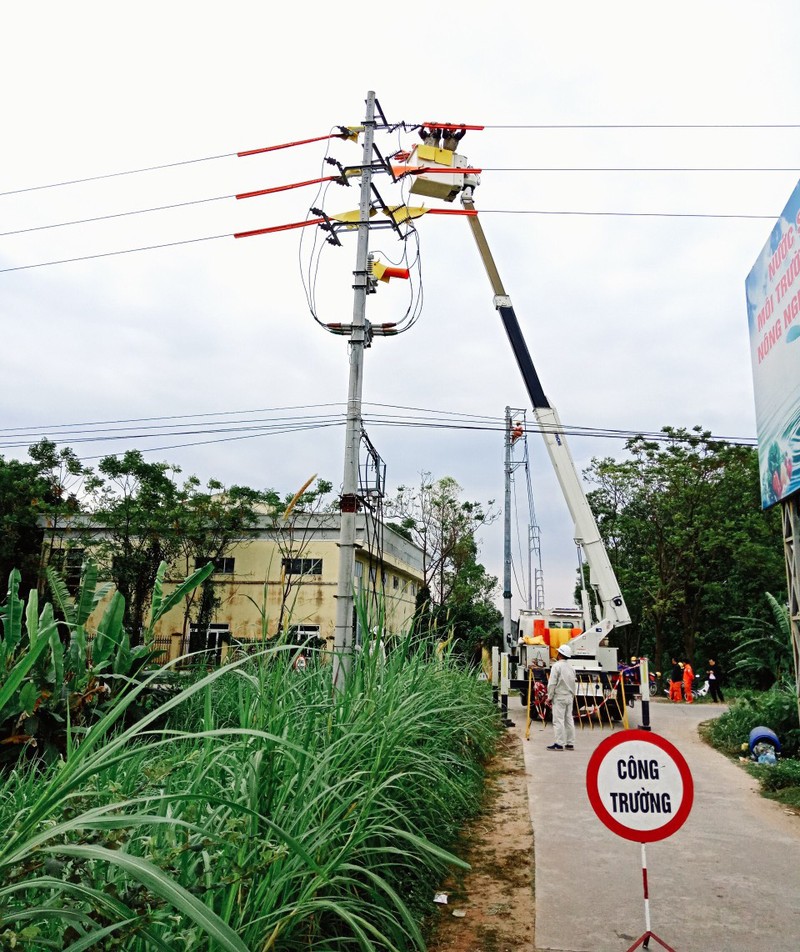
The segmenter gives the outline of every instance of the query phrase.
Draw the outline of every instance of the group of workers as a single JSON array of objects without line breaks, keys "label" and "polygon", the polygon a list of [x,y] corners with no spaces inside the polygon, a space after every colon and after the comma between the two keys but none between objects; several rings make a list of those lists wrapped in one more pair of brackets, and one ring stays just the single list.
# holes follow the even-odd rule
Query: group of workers
[{"label": "group of workers", "polygon": [[670,677],[669,699],[673,702],[680,702],[684,699],[686,703],[693,703],[693,692],[694,672],[691,664],[688,659],[680,661],[674,657],[671,660],[672,667]]},{"label": "group of workers", "polygon": [[[552,706],[554,742],[546,748],[551,751],[574,750],[575,732],[573,718],[573,701],[576,690],[576,673],[568,660],[571,656],[571,647],[565,644],[557,648],[557,659],[551,667],[547,687],[547,694]],[[669,696],[671,701],[693,703],[694,670],[688,658],[682,661],[672,658]],[[722,672],[715,659],[709,659],[707,675],[712,700],[724,702],[724,697],[721,690]],[[637,663],[639,659],[631,658],[631,664]]]},{"label": "group of workers", "polygon": [[[673,702],[681,702],[692,703],[694,699],[693,688],[694,676],[694,670],[688,658],[680,661],[673,657],[670,678],[669,698]],[[708,669],[707,674],[709,690],[713,701],[718,702],[724,702],[724,698],[721,688],[722,673],[720,667],[713,658],[708,661]]]}]

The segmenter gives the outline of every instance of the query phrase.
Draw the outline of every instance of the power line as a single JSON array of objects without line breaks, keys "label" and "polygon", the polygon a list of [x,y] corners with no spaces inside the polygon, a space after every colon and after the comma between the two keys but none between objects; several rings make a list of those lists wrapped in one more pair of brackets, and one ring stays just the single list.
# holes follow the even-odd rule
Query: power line
[{"label": "power line", "polygon": [[[480,214],[525,215],[533,216],[651,218],[726,220],[755,220],[776,221],[776,215],[731,214],[721,213],[645,212],[598,211],[566,210],[521,209],[481,209]],[[25,270],[123,255],[233,237],[235,233],[226,233],[217,235],[200,237],[74,257],[14,266],[0,269],[0,274]]]},{"label": "power line", "polygon": [[654,212],[585,211],[581,210],[527,210],[505,209],[489,209],[481,208],[480,214],[532,215],[549,216],[585,216],[592,217],[663,218],[698,219],[720,219],[763,220],[776,221],[777,215],[767,215],[711,213]]},{"label": "power line", "polygon": [[222,238],[233,237],[233,233],[201,237],[151,245],[81,256],[70,258],[60,259],[1,269],[0,273],[5,273],[63,264],[97,259],[171,247],[215,240]]},{"label": "power line", "polygon": [[735,173],[796,172],[800,171],[800,166],[796,167],[492,167],[482,166],[484,172],[540,172],[557,173],[582,172],[601,173],[605,172],[644,173],[652,172],[659,173],[700,173],[705,172],[720,173],[731,172]]},{"label": "power line", "polygon": [[795,129],[800,128],[800,124],[786,123],[761,123],[757,124],[524,124],[484,125],[484,129],[523,129],[546,130],[614,130],[618,129],[627,130],[678,129],[695,130],[745,129]]},{"label": "power line", "polygon": [[115,213],[83,219],[48,224],[9,231],[0,233],[0,237],[5,237],[33,232],[102,221],[148,213],[179,208],[208,203],[234,198],[234,194],[219,196],[195,200]]},{"label": "power line", "polygon": [[[195,436],[211,436],[213,439],[145,448],[144,453],[166,449],[320,429],[344,425],[344,404],[322,404],[280,409],[315,409],[319,407],[342,406],[341,414],[321,416],[316,413],[306,417],[278,417],[271,419],[212,420],[204,426],[186,423],[163,423],[159,426],[126,426],[130,423],[201,419],[209,416],[224,417],[254,411],[227,411],[214,414],[197,414],[184,417],[153,417],[127,421],[102,421],[96,424],[60,424],[59,442],[77,444],[128,441],[134,442],[166,437]],[[500,433],[504,430],[504,421],[492,416],[473,415],[451,411],[369,404],[373,406],[405,411],[399,415],[365,412],[364,419],[369,426],[390,426],[408,428]],[[614,439],[632,439],[638,437],[661,442],[671,442],[675,438],[661,431],[630,430],[573,425],[565,425],[557,430],[571,437]],[[20,427],[8,432],[7,442],[0,442],[0,448],[25,448],[33,436],[40,438],[45,427]],[[756,441],[750,438],[711,436],[710,440],[752,447]],[[529,424],[525,432],[553,433],[553,428]],[[63,432],[68,426],[75,429]]]},{"label": "power line", "polygon": [[185,160],[146,167],[96,175],[82,178],[26,187],[18,189],[0,192],[0,197],[2,197],[34,191],[61,187],[129,175],[160,170],[225,158],[236,157],[237,152],[230,153]]},{"label": "power line", "polygon": [[[796,172],[800,171],[799,167],[752,168],[714,167],[502,167],[484,167],[483,172],[502,173],[683,173],[698,173],[702,172],[717,173],[735,173]],[[47,224],[0,232],[0,238],[59,228],[93,223],[127,217],[211,203],[238,197],[235,193],[226,195],[216,196],[125,211],[85,218]],[[734,215],[726,216],[718,215],[714,216],[705,215],[696,217],[762,217]],[[636,214],[634,213],[609,213],[595,213],[596,214]],[[574,214],[569,212],[555,212],[552,214]],[[541,214],[534,211],[529,214]]]},{"label": "power line", "polygon": [[60,429],[68,427],[87,427],[113,425],[128,423],[143,423],[162,420],[195,419],[216,416],[227,416],[258,413],[281,412],[291,410],[305,410],[338,406],[346,406],[340,402],[303,405],[292,405],[276,407],[226,411],[213,411],[201,413],[164,415],[147,417],[131,418],[95,421],[82,421],[74,423],[58,424],[40,424],[21,427],[0,428],[0,433],[13,433],[22,430],[31,430],[36,431]]},{"label": "power line", "polygon": [[[552,124],[484,124],[483,129],[506,130],[650,130],[657,129],[670,130],[773,129],[800,129],[800,123],[719,124]],[[0,197],[85,183],[118,177],[155,171],[261,152],[267,150],[251,150],[247,154],[239,151],[151,165],[144,167],[31,186],[0,192]],[[779,171],[794,171],[793,168]]]}]

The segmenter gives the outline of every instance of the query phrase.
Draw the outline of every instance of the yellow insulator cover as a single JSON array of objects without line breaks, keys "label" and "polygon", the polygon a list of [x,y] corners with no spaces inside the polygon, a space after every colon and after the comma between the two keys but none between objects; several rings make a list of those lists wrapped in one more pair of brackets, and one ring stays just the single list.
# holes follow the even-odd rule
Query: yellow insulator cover
[{"label": "yellow insulator cover", "polygon": [[[332,220],[339,221],[345,223],[349,229],[356,227],[361,220],[361,213],[359,209],[355,210],[336,214],[329,216]],[[373,217],[377,213],[374,208],[370,208],[369,213],[369,217]]]},{"label": "yellow insulator cover", "polygon": [[383,213],[394,220],[396,224],[401,224],[407,220],[419,218],[430,210],[420,206],[415,206],[400,205],[398,206],[388,206],[383,209]]},{"label": "yellow insulator cover", "polygon": [[438,165],[449,166],[453,166],[453,157],[454,153],[450,150],[438,148],[431,146],[421,145],[417,147],[416,154],[422,164],[434,163]]}]

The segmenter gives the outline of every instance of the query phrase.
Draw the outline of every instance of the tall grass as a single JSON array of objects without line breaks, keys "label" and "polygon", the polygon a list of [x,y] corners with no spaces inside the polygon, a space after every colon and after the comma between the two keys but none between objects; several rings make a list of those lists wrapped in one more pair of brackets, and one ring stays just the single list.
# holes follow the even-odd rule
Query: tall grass
[{"label": "tall grass", "polygon": [[458,861],[446,851],[458,830],[479,805],[483,762],[498,735],[498,720],[484,684],[446,659],[428,661],[425,652],[402,640],[385,659],[379,651],[357,654],[344,692],[333,692],[329,666],[317,663],[300,672],[291,667],[295,648],[280,644],[195,680],[175,697],[131,727],[123,728],[124,710],[148,684],[127,693],[115,709],[74,744],[67,760],[39,774],[23,767],[7,775],[0,791],[0,823],[13,833],[0,848],[0,937],[20,948],[97,949],[120,947],[136,952],[155,949],[297,950],[422,949],[421,906],[447,865]]}]

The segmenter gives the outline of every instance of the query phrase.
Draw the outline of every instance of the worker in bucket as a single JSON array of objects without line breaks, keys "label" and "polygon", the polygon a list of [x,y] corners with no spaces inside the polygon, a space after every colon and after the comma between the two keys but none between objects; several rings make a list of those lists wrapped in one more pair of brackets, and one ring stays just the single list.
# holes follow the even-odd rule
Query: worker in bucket
[{"label": "worker in bucket", "polygon": [[557,649],[558,658],[552,665],[548,681],[547,692],[552,705],[552,712],[554,731],[554,743],[546,748],[557,751],[574,749],[575,732],[573,718],[573,707],[576,690],[576,673],[568,660],[572,654],[571,648],[565,644]]}]

